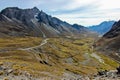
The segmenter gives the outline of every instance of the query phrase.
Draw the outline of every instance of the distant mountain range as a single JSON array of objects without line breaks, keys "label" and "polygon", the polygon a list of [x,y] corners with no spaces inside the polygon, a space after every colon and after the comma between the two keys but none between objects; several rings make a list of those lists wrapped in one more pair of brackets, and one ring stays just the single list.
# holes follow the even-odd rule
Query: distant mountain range
[{"label": "distant mountain range", "polygon": [[90,26],[89,29],[96,32],[101,35],[103,35],[109,31],[114,23],[116,22],[114,21],[105,21],[103,22],[98,25]]},{"label": "distant mountain range", "polygon": [[1,34],[0,38],[2,36],[34,36],[47,37],[51,37],[68,36],[81,36],[83,34],[84,34],[83,36],[87,36],[89,33],[89,35],[94,33],[89,30],[90,29],[83,27],[85,26],[78,25],[76,24],[72,25],[57,18],[46,14],[45,12],[41,11],[37,8],[35,7],[31,9],[21,9],[17,7],[9,7],[5,9],[0,12],[0,36]]}]

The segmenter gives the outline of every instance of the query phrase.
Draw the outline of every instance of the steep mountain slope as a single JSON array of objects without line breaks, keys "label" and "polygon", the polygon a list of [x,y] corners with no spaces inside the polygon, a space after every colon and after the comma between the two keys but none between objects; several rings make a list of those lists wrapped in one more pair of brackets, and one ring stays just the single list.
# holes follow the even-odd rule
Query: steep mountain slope
[{"label": "steep mountain slope", "polygon": [[120,35],[120,21],[116,22],[115,22],[112,27],[113,28],[102,37],[108,38],[112,38],[117,37]]},{"label": "steep mountain slope", "polygon": [[98,41],[97,45],[98,45],[102,47],[101,49],[103,50],[109,55],[115,59],[119,61],[120,61],[120,43],[119,45],[120,41],[120,21],[117,22],[113,24],[115,25],[113,25],[111,30],[104,35],[103,38]]},{"label": "steep mountain slope", "polygon": [[[80,31],[84,32],[84,29],[86,32],[86,29],[85,28],[83,29],[77,29],[73,27],[73,26],[66,22],[60,20],[60,19],[53,17],[52,17],[48,15],[42,11],[40,11],[35,7],[31,9],[22,9],[15,7],[9,7],[1,11],[0,16],[0,27],[1,29],[0,34],[3,36],[32,36],[50,37],[67,36],[80,36],[78,35],[82,32]],[[92,33],[88,31],[87,31],[88,33]],[[79,27],[82,28],[84,27]]]},{"label": "steep mountain slope", "polygon": [[109,31],[112,27],[112,25],[116,22],[114,21],[105,21],[99,24],[100,25],[90,26],[89,29],[98,33],[101,35],[103,35]]}]

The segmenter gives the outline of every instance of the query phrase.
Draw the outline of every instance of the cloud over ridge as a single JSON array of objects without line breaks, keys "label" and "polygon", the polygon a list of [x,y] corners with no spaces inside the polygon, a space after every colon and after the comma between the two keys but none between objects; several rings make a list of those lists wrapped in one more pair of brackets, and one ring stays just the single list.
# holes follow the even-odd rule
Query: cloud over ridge
[{"label": "cloud over ridge", "polygon": [[30,8],[35,6],[42,10],[51,15],[59,18],[72,24],[75,23],[81,24],[87,26],[100,23],[101,22],[105,20],[118,20],[120,15],[120,4],[119,6],[120,0],[48,0],[50,1],[46,0],[8,0],[10,1],[6,0],[1,0],[0,5],[0,10],[1,10],[6,7],[10,7],[17,6],[21,8]]}]

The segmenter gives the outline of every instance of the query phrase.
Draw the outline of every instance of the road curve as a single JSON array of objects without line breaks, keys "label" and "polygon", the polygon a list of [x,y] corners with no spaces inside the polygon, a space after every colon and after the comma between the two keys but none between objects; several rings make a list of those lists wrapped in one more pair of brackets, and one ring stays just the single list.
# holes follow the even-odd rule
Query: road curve
[{"label": "road curve", "polygon": [[41,43],[40,45],[32,47],[21,49],[18,50],[29,50],[33,49],[38,48],[46,44],[49,39],[44,39]]}]

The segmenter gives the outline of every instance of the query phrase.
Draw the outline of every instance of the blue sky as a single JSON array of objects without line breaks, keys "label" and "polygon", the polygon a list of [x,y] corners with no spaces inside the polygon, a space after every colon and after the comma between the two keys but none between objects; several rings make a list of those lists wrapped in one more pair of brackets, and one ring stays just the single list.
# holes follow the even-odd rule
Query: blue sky
[{"label": "blue sky", "polygon": [[103,21],[108,20],[106,21],[111,20],[116,20],[116,21],[120,19],[120,0],[0,0],[0,10],[1,10],[7,7],[19,7],[24,9],[25,8],[31,8],[35,6],[39,8],[41,10],[42,10],[48,14],[53,16],[56,17],[60,18],[61,20],[66,21],[72,24],[75,23],[76,23],[86,26],[94,25],[98,24]]}]

